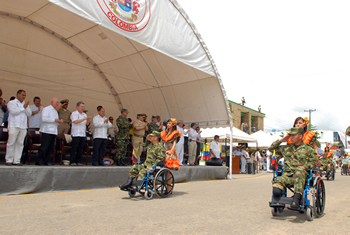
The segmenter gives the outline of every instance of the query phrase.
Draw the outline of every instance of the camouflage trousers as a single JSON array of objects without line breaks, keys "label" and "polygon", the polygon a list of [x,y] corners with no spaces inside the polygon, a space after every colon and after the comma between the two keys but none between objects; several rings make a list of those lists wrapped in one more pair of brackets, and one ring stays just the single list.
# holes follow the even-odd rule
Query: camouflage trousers
[{"label": "camouflage trousers", "polygon": [[330,164],[326,163],[328,164],[321,164],[320,170],[323,171],[330,172],[332,170],[332,166],[330,165],[331,166],[327,166]]},{"label": "camouflage trousers", "polygon": [[137,165],[139,164],[134,164],[136,165],[133,165],[129,171],[129,176],[134,178],[138,173],[139,175],[138,180],[142,180],[142,178],[146,176],[148,171],[148,167],[149,168],[147,165],[143,164]]},{"label": "camouflage trousers", "polygon": [[[319,161],[321,165],[320,168],[321,171],[325,171],[327,172],[331,171],[332,167],[332,163],[327,159],[320,159]],[[329,165],[331,166],[328,166]]]},{"label": "camouflage trousers", "polygon": [[123,160],[126,156],[127,151],[127,147],[129,143],[129,139],[116,139],[117,148],[116,155],[116,159],[120,159]]},{"label": "camouflage trousers", "polygon": [[306,181],[309,176],[309,173],[305,170],[298,168],[293,172],[284,172],[281,176],[277,177],[277,178],[273,184],[273,187],[281,188],[279,189],[283,190],[287,187],[294,185],[294,189],[295,193],[298,193],[302,195],[304,190],[305,184]]}]

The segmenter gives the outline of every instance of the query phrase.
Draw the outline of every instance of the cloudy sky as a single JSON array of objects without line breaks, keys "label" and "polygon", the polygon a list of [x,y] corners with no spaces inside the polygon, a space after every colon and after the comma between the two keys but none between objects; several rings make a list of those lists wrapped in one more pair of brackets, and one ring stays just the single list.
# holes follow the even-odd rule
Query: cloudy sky
[{"label": "cloudy sky", "polygon": [[217,66],[225,87],[229,99],[239,103],[243,95],[247,101],[246,106],[255,109],[261,104],[262,112],[266,114],[265,123],[265,131],[276,129],[284,130],[291,127],[296,117],[309,115],[303,110],[316,109],[311,116],[312,124],[321,130],[331,130],[345,132],[346,127],[350,125],[349,99],[350,95],[350,1],[289,1],[253,0],[245,1],[229,0],[223,1],[201,0],[177,0],[198,29],[209,49]]}]

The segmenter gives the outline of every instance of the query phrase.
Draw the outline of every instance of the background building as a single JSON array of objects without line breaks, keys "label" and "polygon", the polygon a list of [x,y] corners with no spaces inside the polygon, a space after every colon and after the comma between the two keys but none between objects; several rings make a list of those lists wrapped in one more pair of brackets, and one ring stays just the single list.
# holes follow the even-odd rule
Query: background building
[{"label": "background building", "polygon": [[[260,130],[264,132],[264,122],[265,114],[258,111],[242,105],[238,103],[229,100],[228,99],[231,112],[231,114],[233,121],[233,126],[249,134],[251,134]],[[247,123],[247,127],[244,127],[243,123]]]}]

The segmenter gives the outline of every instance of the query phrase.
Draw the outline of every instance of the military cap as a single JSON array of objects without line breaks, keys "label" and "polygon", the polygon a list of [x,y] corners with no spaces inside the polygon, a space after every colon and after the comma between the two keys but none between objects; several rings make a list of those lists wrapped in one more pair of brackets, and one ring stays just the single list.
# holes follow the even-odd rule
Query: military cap
[{"label": "military cap", "polygon": [[178,120],[177,123],[178,124],[180,124],[184,122],[182,120]]},{"label": "military cap", "polygon": [[69,100],[68,99],[64,99],[59,102],[62,104],[69,104]]},{"label": "military cap", "polygon": [[150,135],[149,133],[150,136],[154,136],[159,138],[161,135],[161,133],[157,131],[153,131]]},{"label": "military cap", "polygon": [[157,119],[159,117],[155,116],[151,116],[153,117],[150,119],[154,120],[152,119]]},{"label": "military cap", "polygon": [[144,113],[140,113],[142,114],[137,114],[137,116],[147,117],[148,116]]},{"label": "military cap", "polygon": [[200,130],[200,127],[198,126],[197,125],[196,130]]},{"label": "military cap", "polygon": [[155,117],[158,119],[161,117],[158,115]]},{"label": "military cap", "polygon": [[128,113],[130,112],[126,109],[124,107],[122,110],[121,108],[121,113],[125,112]]},{"label": "military cap", "polygon": [[291,135],[299,134],[303,134],[304,130],[303,127],[293,127],[289,133]]}]

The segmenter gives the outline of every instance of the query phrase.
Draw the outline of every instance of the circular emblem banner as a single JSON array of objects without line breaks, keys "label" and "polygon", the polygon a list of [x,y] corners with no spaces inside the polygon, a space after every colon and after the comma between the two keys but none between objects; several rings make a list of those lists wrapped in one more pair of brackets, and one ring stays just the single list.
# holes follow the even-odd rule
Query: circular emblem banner
[{"label": "circular emblem banner", "polygon": [[98,3],[101,9],[109,20],[119,28],[125,31],[130,32],[138,32],[142,30],[146,27],[149,22],[151,15],[151,9],[150,0],[97,0]]}]

